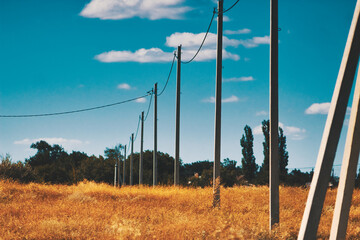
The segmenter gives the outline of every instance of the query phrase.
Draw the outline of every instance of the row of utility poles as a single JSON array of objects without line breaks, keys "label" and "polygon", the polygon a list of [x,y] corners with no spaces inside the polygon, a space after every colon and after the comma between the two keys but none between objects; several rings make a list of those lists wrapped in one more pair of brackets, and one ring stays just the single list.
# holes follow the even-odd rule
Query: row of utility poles
[{"label": "row of utility poles", "polygon": [[[175,151],[174,174],[174,185],[179,185],[179,171],[180,163],[179,159],[180,145],[180,80],[181,74],[180,70],[181,66],[181,45],[179,45],[177,53],[177,77],[176,100],[176,116]],[[156,186],[158,181],[158,171],[157,164],[158,166],[157,155],[157,102],[158,92],[157,83],[155,83],[152,93],[154,96],[154,140],[153,163],[153,186]],[[143,154],[144,132],[144,112],[142,112],[140,117],[141,125],[141,131],[139,169],[139,185],[143,184]],[[133,155],[134,135],[132,132],[131,139],[131,144],[130,167],[130,185],[133,185]],[[120,185],[120,180],[116,181],[116,177],[118,174],[118,179],[120,179],[120,162],[115,164],[115,170],[114,185]],[[125,178],[126,176],[125,170],[126,150],[126,144],[123,151],[125,151],[123,165],[123,179],[122,184],[126,184]]]},{"label": "row of utility poles", "polygon": [[[278,44],[278,0],[271,0],[270,41],[270,127],[270,145],[269,168],[270,197],[269,201],[270,217],[269,215],[270,231],[279,221],[279,194],[278,137]],[[220,173],[221,151],[221,110],[222,88],[222,62],[223,40],[223,0],[218,0],[217,39],[216,72],[215,99],[215,124],[214,147],[213,185],[213,207],[220,207],[220,186],[221,182]],[[176,94],[175,139],[174,185],[179,185],[179,167],[180,145],[180,91],[181,69],[181,44],[177,50],[177,71]],[[153,163],[153,186],[157,185],[158,174],[157,167],[157,84],[156,82],[153,90],[154,98],[154,140]],[[143,184],[143,140],[144,114],[142,111],[141,120],[141,140],[139,170],[139,183]],[[134,184],[133,183],[132,171],[133,167],[133,133],[131,139],[130,174],[130,185]],[[125,185],[125,162],[124,165],[124,177],[123,182]]]},{"label": "row of utility poles", "polygon": [[[278,143],[278,0],[271,0],[270,43],[270,136],[269,176],[270,190],[270,217],[270,231],[279,221],[279,188]],[[222,88],[222,60],[223,38],[223,0],[218,0],[217,40],[216,71],[215,100],[215,124],[214,147],[213,185],[213,207],[220,207],[220,186],[221,182],[220,173],[221,151],[221,110]],[[181,69],[181,44],[177,51],[177,72],[176,95],[175,150],[174,175],[174,185],[179,185],[179,179],[180,131],[180,91]],[[155,83],[153,94],[154,94],[154,140],[153,163],[153,186],[157,185],[158,172],[157,171],[157,83]],[[141,122],[141,140],[139,170],[139,183],[142,184],[143,172],[143,128],[144,118],[142,111]],[[132,170],[133,166],[133,133],[131,139],[130,174],[130,185],[133,184]],[[125,185],[125,160],[124,162],[123,182]]]},{"label": "row of utility poles", "polygon": [[[270,146],[269,167],[270,199],[270,231],[279,221],[279,187],[278,152],[278,0],[271,0],[270,53]],[[220,173],[221,151],[221,110],[222,88],[222,60],[223,38],[223,0],[218,0],[217,39],[216,72],[215,99],[215,124],[214,147],[213,185],[213,207],[220,207],[220,186],[221,182]],[[177,71],[176,94],[175,151],[174,174],[174,185],[179,185],[179,167],[180,145],[180,91],[181,69],[181,44],[177,51]],[[157,169],[157,84],[156,82],[153,90],[154,98],[154,140],[153,163],[153,186],[157,185],[158,174]],[[141,140],[139,170],[139,183],[143,184],[143,140],[144,114],[142,111],[141,120]],[[132,171],[133,167],[133,143],[134,139],[132,133],[131,142],[130,171],[130,185],[134,184],[133,183]],[[125,184],[125,162],[124,160],[123,177],[123,184]]]},{"label": "row of utility poles", "polygon": [[[316,236],[327,187],[336,151],[355,74],[359,60],[360,50],[360,0],[358,0],[356,6],[354,15],[338,77],[319,152],[318,158],[305,209],[298,237],[299,240],[316,238]],[[270,116],[269,137],[270,141],[269,150],[269,220],[270,232],[279,222],[279,177],[278,130],[279,126],[278,93],[278,0],[270,0],[270,89],[269,110]],[[349,129],[345,149],[333,221],[331,230],[330,239],[345,239],[348,219],[355,179],[360,147],[360,74],[358,74],[349,124]],[[218,0],[216,73],[215,98],[215,127],[214,150],[213,181],[213,207],[220,208],[220,193],[221,123],[222,67],[223,29],[223,0]],[[176,113],[175,136],[174,186],[179,184],[180,121],[180,88],[181,66],[181,44],[177,51]],[[157,185],[157,82],[154,88],[154,135],[153,170],[153,186]],[[142,111],[141,120],[141,139],[139,173],[139,183],[142,184],[143,166],[143,132],[144,114]],[[132,133],[131,141],[130,174],[130,185],[133,184],[132,172],[133,158],[133,144],[134,138]],[[123,170],[123,184],[125,184],[125,160]],[[120,166],[116,166],[114,171],[120,173]]]}]

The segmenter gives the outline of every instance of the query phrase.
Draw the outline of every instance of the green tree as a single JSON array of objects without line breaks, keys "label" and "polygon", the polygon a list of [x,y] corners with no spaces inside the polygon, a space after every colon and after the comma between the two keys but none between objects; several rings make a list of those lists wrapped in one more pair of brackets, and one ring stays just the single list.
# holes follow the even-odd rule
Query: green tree
[{"label": "green tree", "polygon": [[10,179],[16,181],[23,182],[21,183],[26,183],[36,180],[35,175],[33,170],[29,164],[25,164],[19,161],[17,163],[13,163],[9,154],[4,155],[6,156],[0,156],[1,161],[0,162],[0,179]]},{"label": "green tree", "polygon": [[[264,120],[262,123],[262,129],[264,137],[263,148],[264,160],[262,165],[260,169],[258,182],[261,184],[265,184],[268,183],[269,179],[269,130],[270,132],[269,125],[269,120]],[[288,176],[288,169],[286,168],[288,164],[289,155],[287,150],[286,137],[284,134],[283,130],[280,126],[279,129],[279,139],[278,137],[279,143],[278,141],[279,147],[278,146],[279,156],[279,170],[280,174],[279,175],[282,182],[286,181],[286,177]]]},{"label": "green tree", "polygon": [[257,182],[261,184],[265,184],[268,183],[269,173],[269,120],[263,120],[262,123],[262,131],[264,136],[263,149],[264,160],[261,167],[260,168],[259,175],[257,181]]},{"label": "green tree", "polygon": [[71,177],[69,169],[70,167],[68,159],[68,155],[61,146],[57,145],[50,146],[47,142],[41,140],[41,141],[32,144],[30,148],[37,149],[37,153],[33,156],[24,161],[31,166],[34,170],[37,176],[39,181],[45,182],[56,183],[71,183]]},{"label": "green tree", "polygon": [[279,129],[279,164],[280,180],[281,182],[285,182],[288,174],[288,170],[287,168],[289,156],[287,149],[286,151],[287,146],[286,141],[286,136],[285,136],[282,128],[280,126]]},{"label": "green tree", "polygon": [[242,148],[242,154],[243,156],[241,160],[242,164],[242,170],[245,177],[249,182],[252,182],[255,178],[257,173],[258,167],[258,165],[256,164],[254,155],[253,150],[253,141],[254,139],[251,128],[247,125],[244,127],[245,134],[243,134],[241,140],[240,139],[240,144]]},{"label": "green tree", "polygon": [[229,158],[225,158],[221,164],[221,170],[220,168],[221,174],[220,173],[221,179],[221,184],[225,187],[231,187],[239,183],[238,180],[241,175],[242,175],[242,171],[241,168],[236,166],[237,164],[238,163],[234,160],[230,160]]}]

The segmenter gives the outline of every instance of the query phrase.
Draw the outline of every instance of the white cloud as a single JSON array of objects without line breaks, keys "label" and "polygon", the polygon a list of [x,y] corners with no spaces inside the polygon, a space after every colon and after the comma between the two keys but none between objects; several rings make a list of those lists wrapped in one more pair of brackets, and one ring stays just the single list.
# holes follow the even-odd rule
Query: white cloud
[{"label": "white cloud", "polygon": [[[181,32],[176,32],[166,38],[166,45],[170,47],[174,47],[175,48],[181,44],[185,48],[193,48],[197,49],[202,42],[206,33],[205,32],[196,34],[196,33],[185,32],[179,33]],[[270,44],[270,36],[258,37],[254,37],[251,39],[241,40],[235,39],[231,39],[223,35],[223,43],[224,47],[237,47],[241,45],[247,48],[251,48],[256,47],[262,44]],[[217,39],[217,35],[213,33],[209,33],[204,44],[204,47],[212,48],[216,48]]]},{"label": "white cloud", "polygon": [[[324,103],[316,103],[312,104],[309,108],[308,107],[305,111],[306,114],[328,114],[330,107],[331,103],[330,102],[326,102]],[[350,115],[351,111],[351,107],[347,107],[346,112],[347,115]]]},{"label": "white cloud", "polygon": [[230,30],[226,30],[225,29],[224,34],[230,35],[241,34],[247,34],[251,32],[251,30],[246,28],[245,29],[235,30],[236,31]]},{"label": "white cloud", "polygon": [[306,129],[301,128],[293,126],[289,126],[285,125],[284,124],[280,122],[279,125],[284,131],[284,134],[290,138],[290,139],[295,140],[301,140],[305,138],[306,130]]},{"label": "white cloud", "polygon": [[255,135],[259,135],[263,134],[262,131],[262,125],[259,125],[253,128],[253,134]]},{"label": "white cloud", "polygon": [[215,97],[208,97],[210,98],[203,99],[202,102],[211,103],[215,103]]},{"label": "white cloud", "polygon": [[252,81],[256,80],[251,76],[246,76],[248,77],[239,77],[227,78],[223,79],[223,82],[241,82]]},{"label": "white cloud", "polygon": [[87,4],[81,12],[80,15],[84,17],[91,18],[109,19],[113,20],[126,19],[136,17],[149,19],[153,20],[160,19],[178,19],[182,18],[183,14],[191,10],[189,7],[181,6],[181,3],[185,0],[91,0],[91,2]]},{"label": "white cloud", "polygon": [[140,103],[145,103],[147,101],[146,98],[142,97],[144,98],[140,98],[136,100],[135,101],[135,102]]},{"label": "white cloud", "polygon": [[237,96],[233,95],[228,98],[222,99],[223,104],[224,103],[239,102],[240,100]]},{"label": "white cloud", "polygon": [[[116,51],[114,50],[96,55],[94,58],[99,61],[108,63],[113,62],[138,62],[142,63],[165,62],[171,62],[173,58],[173,52],[166,52],[159,48],[152,48],[148,49],[142,48],[134,52],[130,51]],[[201,33],[197,34],[186,32],[180,33],[176,32],[167,37],[165,45],[176,49],[180,44],[183,46],[182,53],[182,57],[183,61],[190,60],[196,53],[203,40],[206,33]],[[223,52],[223,59],[230,59],[236,61],[240,59],[239,55],[230,52],[225,49],[227,47],[237,47],[241,45],[248,48],[259,46],[261,44],[268,44],[268,36],[263,37],[255,37],[251,39],[245,40],[230,39],[226,37],[223,38],[224,47]],[[216,45],[217,39],[216,34],[209,33],[202,49],[197,56],[194,61],[208,61],[216,59]]]},{"label": "white cloud", "polygon": [[101,62],[138,62],[142,63],[159,62],[167,62],[171,61],[173,57],[173,53],[168,52],[164,52],[164,51],[158,48],[145,49],[143,48],[134,52],[128,51],[113,51],[105,52],[95,56],[95,59]]},{"label": "white cloud", "polygon": [[330,108],[330,102],[326,102],[324,103],[316,103],[312,104],[309,108],[308,107],[305,111],[306,114],[328,114],[328,112]]},{"label": "white cloud", "polygon": [[[303,140],[306,136],[306,129],[301,128],[293,126],[287,126],[280,122],[279,125],[284,131],[285,136],[290,139],[293,140]],[[263,134],[262,129],[262,125],[257,125],[259,126],[254,127],[253,132],[254,135],[261,135]]]},{"label": "white cloud", "polygon": [[117,88],[119,89],[128,90],[132,89],[132,88],[129,84],[125,83],[121,83],[123,84],[118,84]]},{"label": "white cloud", "polygon": [[267,116],[268,114],[268,112],[263,110],[263,111],[256,112],[256,116]]},{"label": "white cloud", "polygon": [[[230,103],[237,102],[241,101],[241,99],[234,95],[231,96],[227,98],[223,98],[222,101],[222,103]],[[208,97],[210,98],[203,99],[202,102],[211,103],[215,103],[215,97]]]},{"label": "white cloud", "polygon": [[47,142],[48,144],[52,145],[57,144],[65,148],[66,149],[73,149],[80,146],[85,145],[91,143],[88,141],[83,141],[75,139],[57,138],[45,138],[30,139],[26,138],[21,140],[15,141],[14,142],[15,145],[26,145],[30,146],[33,142],[34,143],[38,142],[42,140]]}]

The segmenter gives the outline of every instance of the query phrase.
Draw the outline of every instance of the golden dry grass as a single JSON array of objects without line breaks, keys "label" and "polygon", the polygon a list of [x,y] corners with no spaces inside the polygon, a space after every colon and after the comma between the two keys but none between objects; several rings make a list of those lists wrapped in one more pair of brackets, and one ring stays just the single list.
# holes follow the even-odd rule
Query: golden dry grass
[{"label": "golden dry grass", "polygon": [[[162,187],[125,187],[120,189],[104,184],[98,184],[86,181],[74,186],[30,184],[26,185],[10,182],[0,181],[0,239],[174,239],[296,239],[307,196],[307,189],[292,187],[280,187],[280,199],[281,205],[280,212],[281,224],[272,234],[268,234],[268,187],[238,187],[221,189],[221,210],[211,209],[212,197],[212,188],[203,189]],[[336,194],[336,190],[329,190],[327,196],[318,233],[320,239],[328,239]],[[348,229],[348,239],[360,239],[360,190],[355,190]]]}]

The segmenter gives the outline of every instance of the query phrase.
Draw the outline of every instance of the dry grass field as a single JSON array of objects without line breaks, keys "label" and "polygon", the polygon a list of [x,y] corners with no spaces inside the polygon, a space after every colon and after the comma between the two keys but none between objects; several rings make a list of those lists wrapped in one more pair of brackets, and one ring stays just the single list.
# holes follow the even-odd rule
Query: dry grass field
[{"label": "dry grass field", "polygon": [[[125,187],[120,189],[104,184],[98,184],[91,182],[83,182],[73,186],[32,184],[24,185],[12,182],[0,181],[0,239],[296,239],[307,195],[307,189],[292,187],[281,187],[280,191],[281,211],[281,225],[272,233],[268,234],[268,187],[238,187],[221,189],[221,209],[211,209],[212,189],[207,187],[203,189],[164,187]],[[319,239],[328,239],[336,194],[336,190],[329,190],[327,196],[319,229]],[[356,190],[353,199],[348,230],[348,239],[360,239],[360,191]]]}]

